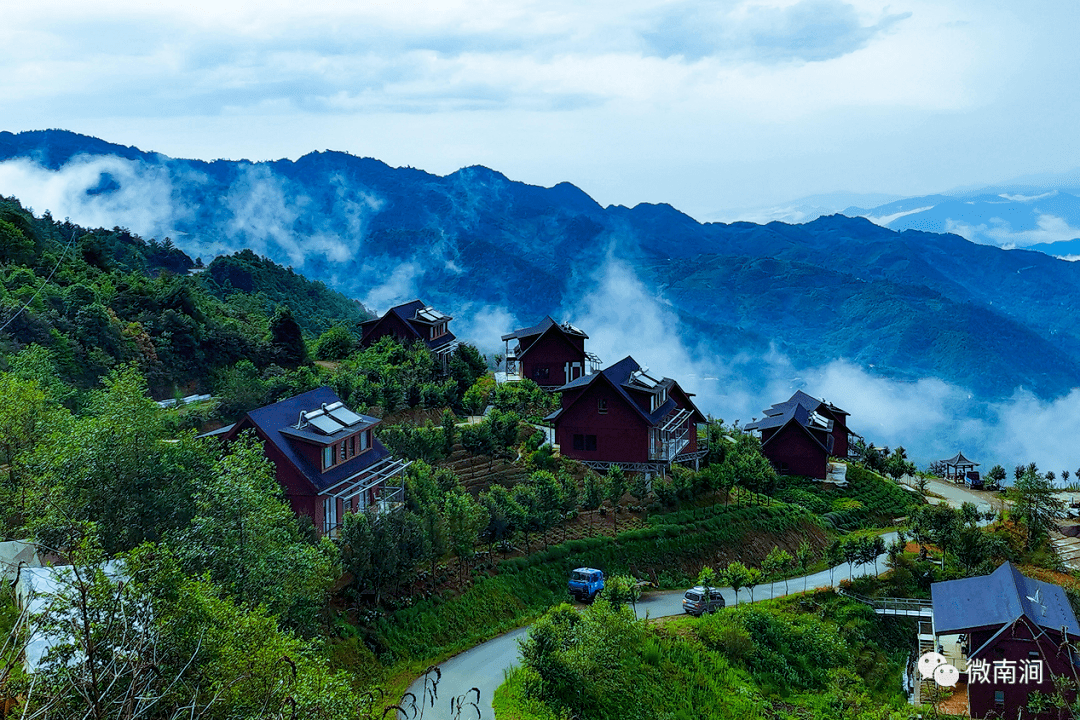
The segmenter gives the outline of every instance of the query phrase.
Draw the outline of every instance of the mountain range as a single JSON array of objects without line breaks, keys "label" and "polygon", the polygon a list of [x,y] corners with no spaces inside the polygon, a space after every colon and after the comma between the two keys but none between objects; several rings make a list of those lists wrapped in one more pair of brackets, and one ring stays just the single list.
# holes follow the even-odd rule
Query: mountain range
[{"label": "mountain range", "polygon": [[[961,203],[985,209],[995,205],[994,195],[954,198],[897,200],[856,214],[876,217],[823,216],[805,224],[701,223],[668,205],[602,206],[568,182],[545,188],[514,181],[493,170],[475,165],[444,176],[338,152],[313,152],[297,159],[262,162],[177,159],[64,131],[0,132],[0,177],[19,181],[0,190],[85,225],[88,215],[113,217],[112,222],[148,236],[169,237],[191,256],[209,257],[249,248],[380,310],[417,296],[461,318],[495,308],[528,326],[547,314],[574,320],[581,314],[581,298],[594,292],[605,268],[625,267],[671,320],[671,331],[702,357],[729,358],[781,353],[799,368],[843,358],[878,375],[908,380],[935,376],[963,387],[982,400],[1002,399],[1021,387],[1048,399],[1080,385],[1080,266],[1036,251],[995,247],[943,232]],[[998,200],[1080,224],[1080,198],[1062,191],[1037,199]],[[631,348],[636,330],[631,321],[624,330]]]}]

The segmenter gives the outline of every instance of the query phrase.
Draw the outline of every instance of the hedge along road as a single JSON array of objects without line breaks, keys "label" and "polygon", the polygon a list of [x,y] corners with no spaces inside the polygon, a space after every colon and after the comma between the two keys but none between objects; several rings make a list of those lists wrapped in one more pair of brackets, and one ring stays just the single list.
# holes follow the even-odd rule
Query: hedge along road
[{"label": "hedge along road", "polygon": [[[451,704],[461,697],[465,705],[460,717],[464,720],[475,718],[478,710],[480,720],[495,720],[491,702],[496,689],[504,680],[504,672],[520,662],[518,640],[525,638],[527,626],[509,632],[450,658],[439,666],[442,672],[434,707],[428,697],[424,717],[434,720],[445,720],[452,717]],[[792,594],[808,589],[829,587],[841,581],[875,572],[875,563],[854,564],[854,572],[850,574],[847,563],[836,566],[831,570],[825,570],[802,577],[790,578],[786,586]],[[639,617],[663,617],[683,614],[681,602],[685,590],[651,593],[637,602],[636,610]],[[425,698],[424,681],[421,677],[408,689],[416,698],[415,708],[403,705],[409,712],[399,715],[400,720],[414,720],[420,717],[420,704]],[[753,599],[759,601],[786,595],[784,580],[772,584],[764,583],[754,588]],[[735,604],[735,593],[729,586],[721,589],[727,607]],[[744,588],[738,592],[739,603],[749,602],[752,594]],[[887,553],[877,557],[877,571],[884,571]],[[888,544],[898,537],[894,531],[881,536]],[[472,688],[479,690],[478,700]]]}]

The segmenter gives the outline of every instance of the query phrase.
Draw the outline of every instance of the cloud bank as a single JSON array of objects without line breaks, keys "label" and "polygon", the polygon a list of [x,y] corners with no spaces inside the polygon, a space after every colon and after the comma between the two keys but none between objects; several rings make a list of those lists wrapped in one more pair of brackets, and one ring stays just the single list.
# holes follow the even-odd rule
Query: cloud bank
[{"label": "cloud bank", "polygon": [[611,255],[586,283],[591,289],[567,306],[571,321],[591,335],[586,347],[609,365],[629,355],[655,372],[676,379],[685,390],[696,394],[695,402],[702,411],[730,423],[738,419],[743,425],[762,415],[765,408],[788,397],[799,389],[849,410],[851,428],[878,446],[903,446],[920,468],[961,451],[981,464],[982,473],[999,462],[1011,472],[1014,465],[1035,462],[1044,470],[1075,472],[1080,465],[1080,450],[1076,449],[1075,428],[1080,425],[1080,388],[1052,401],[1044,401],[1020,389],[1007,402],[977,403],[967,389],[932,377],[909,383],[878,376],[842,358],[818,367],[800,367],[776,350],[760,355],[715,356],[703,351],[688,333],[661,294],[649,290],[626,264]]}]

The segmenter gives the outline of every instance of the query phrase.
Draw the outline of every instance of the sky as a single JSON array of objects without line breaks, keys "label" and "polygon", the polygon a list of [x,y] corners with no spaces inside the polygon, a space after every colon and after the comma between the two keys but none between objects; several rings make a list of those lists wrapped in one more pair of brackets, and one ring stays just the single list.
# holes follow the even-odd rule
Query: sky
[{"label": "sky", "polygon": [[424,2],[145,2],[131,0],[0,0],[0,130],[62,128],[177,157],[267,160],[331,148],[442,174],[480,163],[524,182],[548,186],[567,180],[605,205],[667,202],[702,220],[732,208],[757,207],[810,195],[843,191],[910,196],[1080,166],[1080,144],[1073,142],[1080,46],[1073,37],[1080,12],[1076,2],[972,0],[862,0],[698,1],[441,0]]}]

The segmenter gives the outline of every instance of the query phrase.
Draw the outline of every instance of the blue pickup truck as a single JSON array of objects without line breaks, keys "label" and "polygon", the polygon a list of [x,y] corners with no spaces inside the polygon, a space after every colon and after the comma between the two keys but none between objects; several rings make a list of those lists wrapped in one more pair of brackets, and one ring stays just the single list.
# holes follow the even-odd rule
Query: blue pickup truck
[{"label": "blue pickup truck", "polygon": [[591,602],[600,594],[604,587],[604,575],[601,570],[585,567],[581,567],[572,571],[568,584],[569,593],[580,602]]}]

